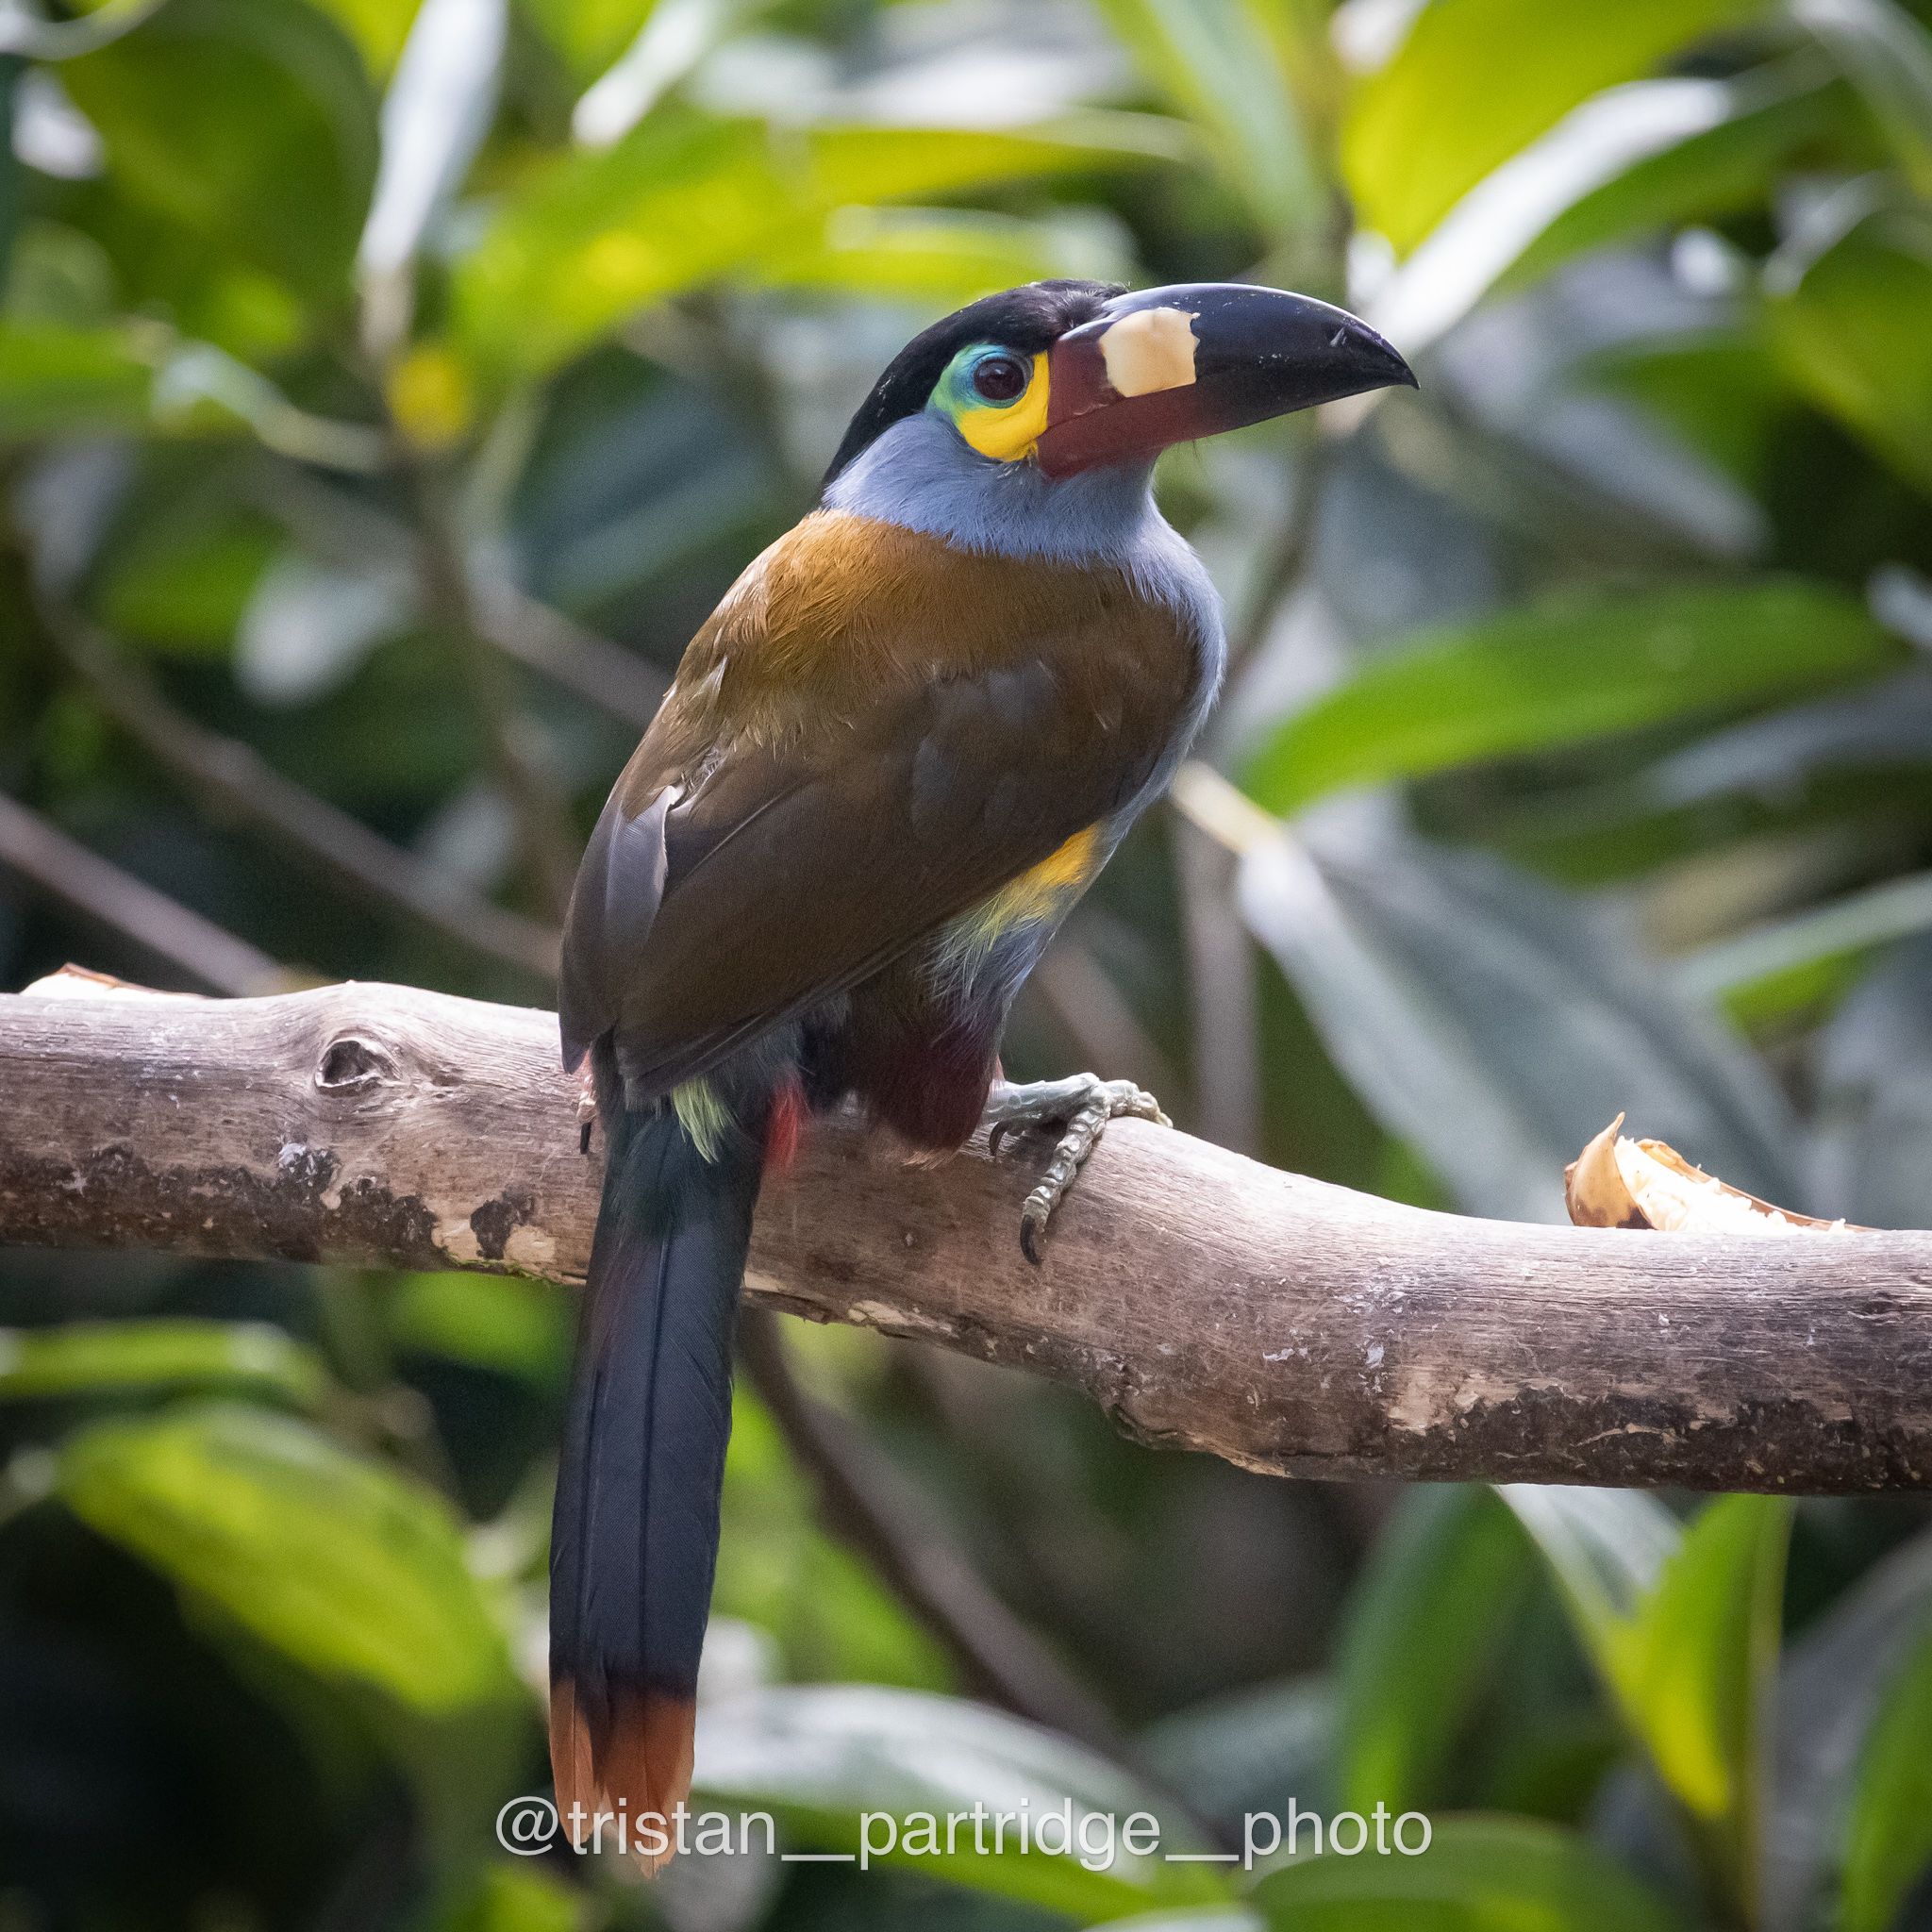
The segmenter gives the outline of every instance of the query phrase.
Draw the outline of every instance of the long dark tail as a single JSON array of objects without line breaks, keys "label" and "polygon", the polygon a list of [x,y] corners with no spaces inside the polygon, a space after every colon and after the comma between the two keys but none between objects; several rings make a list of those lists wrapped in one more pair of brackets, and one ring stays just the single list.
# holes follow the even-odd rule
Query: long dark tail
[{"label": "long dark tail", "polygon": [[601,1812],[628,1816],[633,1848],[645,1815],[667,1816],[689,1790],[696,1675],[713,1581],[723,1472],[729,1431],[733,1327],[761,1169],[763,1120],[692,1119],[703,1146],[669,1105],[625,1111],[606,1044],[599,1043],[596,1072],[608,1145],[606,1174],[556,1494],[551,1548],[550,1745],[558,1807],[567,1830]]}]

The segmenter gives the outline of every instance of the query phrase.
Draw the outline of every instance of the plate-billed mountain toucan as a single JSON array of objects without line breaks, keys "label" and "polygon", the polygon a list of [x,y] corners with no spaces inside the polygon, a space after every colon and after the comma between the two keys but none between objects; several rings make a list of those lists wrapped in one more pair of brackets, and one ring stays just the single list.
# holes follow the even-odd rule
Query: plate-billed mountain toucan
[{"label": "plate-billed mountain toucan", "polygon": [[560,1015],[566,1066],[589,1064],[608,1161],[555,1507],[551,1565],[551,1749],[563,1816],[669,1814],[690,1785],[694,1685],[711,1590],[729,1414],[732,1330],[760,1174],[788,1153],[802,1117],[852,1099],[916,1151],[957,1149],[990,1111],[997,1128],[1054,1124],[1064,1136],[1021,1222],[1026,1254],[1109,1116],[1158,1110],[1138,1089],[1089,1075],[1021,1089],[1000,1079],[999,1038],[1014,996],[1060,921],[1175,768],[1216,692],[1224,651],[1216,595],[1198,559],[1152,502],[1150,469],[1163,447],[1413,378],[1400,356],[1357,319],[1313,299],[1256,287],[1193,284],[1132,293],[1096,283],[1049,280],[980,300],[917,336],[881,375],[832,459],[818,508],[750,565],[689,646],[670,693],[612,792],[584,855],[566,925]]}]

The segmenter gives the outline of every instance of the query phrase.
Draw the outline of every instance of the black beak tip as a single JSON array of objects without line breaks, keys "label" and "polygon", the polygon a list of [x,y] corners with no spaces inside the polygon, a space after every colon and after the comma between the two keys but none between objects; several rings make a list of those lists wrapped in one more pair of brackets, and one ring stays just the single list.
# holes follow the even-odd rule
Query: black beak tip
[{"label": "black beak tip", "polygon": [[1418,391],[1421,386],[1415,373],[1397,350],[1378,333],[1365,324],[1352,318],[1354,324],[1350,347],[1363,374],[1372,377],[1375,387],[1406,387]]}]

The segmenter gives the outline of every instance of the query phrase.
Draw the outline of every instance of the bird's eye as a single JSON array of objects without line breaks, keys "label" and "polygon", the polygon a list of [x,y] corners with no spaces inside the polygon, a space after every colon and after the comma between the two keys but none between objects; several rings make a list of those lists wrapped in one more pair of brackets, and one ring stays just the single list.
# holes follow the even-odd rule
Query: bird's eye
[{"label": "bird's eye", "polygon": [[978,395],[989,402],[1004,404],[1014,400],[1024,393],[1028,384],[1028,375],[1019,361],[1010,356],[998,355],[987,358],[975,365],[972,377],[973,387]]}]

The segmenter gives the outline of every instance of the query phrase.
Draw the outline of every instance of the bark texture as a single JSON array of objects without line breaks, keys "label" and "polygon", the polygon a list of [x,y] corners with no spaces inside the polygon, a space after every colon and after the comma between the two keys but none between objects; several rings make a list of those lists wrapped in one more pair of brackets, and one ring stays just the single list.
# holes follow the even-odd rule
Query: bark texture
[{"label": "bark texture", "polygon": [[[1830,1491],[1926,1487],[1932,1480],[1932,1234],[1803,1233],[1752,1240],[1499,1224],[1407,1208],[1264,1167],[1168,1129],[1116,1122],[1049,1232],[1043,1268],[1020,1257],[1017,1214],[1038,1150],[987,1157],[982,1143],[940,1168],[907,1167],[890,1147],[843,1120],[823,1124],[761,1206],[749,1278],[754,1293],[795,1314],[857,1323],[1084,1387],[1132,1435],[1272,1472]],[[0,1241],[520,1271],[579,1280],[596,1204],[598,1156],[579,1153],[576,1088],[559,1072],[555,1016],[391,987],[349,985],[257,999],[205,1001],[127,991],[0,997]]]}]

